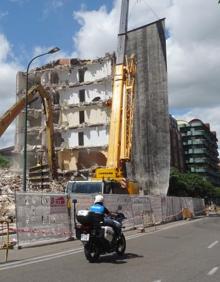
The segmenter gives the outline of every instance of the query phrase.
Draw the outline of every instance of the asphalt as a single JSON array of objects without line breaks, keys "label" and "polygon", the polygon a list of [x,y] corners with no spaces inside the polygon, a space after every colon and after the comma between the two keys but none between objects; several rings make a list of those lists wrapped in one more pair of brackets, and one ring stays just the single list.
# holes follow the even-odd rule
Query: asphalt
[{"label": "asphalt", "polygon": [[[120,281],[161,282],[216,281],[220,282],[220,217],[216,215],[211,216],[197,219],[190,221],[181,221],[156,227],[156,230],[152,228],[145,233],[139,233],[136,231],[126,232],[127,242],[127,247],[126,254],[121,258],[115,255],[108,255],[101,257],[98,263],[92,264],[88,263],[84,256],[81,243],[78,241],[68,242],[32,248],[27,248],[19,250],[11,250],[9,253],[9,263],[0,263],[0,281],[32,282],[47,281],[55,282],[60,281],[64,282],[71,281],[96,281]],[[0,259],[4,256],[2,253]]]}]

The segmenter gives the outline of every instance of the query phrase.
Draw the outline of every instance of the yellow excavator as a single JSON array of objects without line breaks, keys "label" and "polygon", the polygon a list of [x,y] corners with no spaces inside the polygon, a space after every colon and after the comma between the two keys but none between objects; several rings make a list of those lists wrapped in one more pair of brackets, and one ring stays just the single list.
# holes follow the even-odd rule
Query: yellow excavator
[{"label": "yellow excavator", "polygon": [[139,194],[138,184],[134,181],[127,178],[126,169],[126,164],[131,158],[131,157],[133,122],[134,101],[135,87],[136,67],[135,56],[129,57],[125,56],[127,26],[128,16],[129,0],[122,0],[120,24],[118,39],[118,45],[116,59],[116,64],[114,70],[113,90],[111,115],[109,136],[108,153],[106,167],[96,168],[94,175],[91,181],[70,181],[67,185],[66,193],[115,193],[119,194],[123,193],[130,194]]},{"label": "yellow excavator", "polygon": [[[54,140],[53,114],[52,109],[52,102],[51,98],[47,92],[45,90],[42,85],[38,84],[40,85],[36,85],[29,89],[27,96],[27,102],[28,104],[32,102],[37,98],[40,96],[41,97],[41,101],[43,105],[44,111],[44,113],[46,117],[46,132],[47,140],[48,160],[48,165],[50,169],[52,175],[52,179],[57,177],[57,165],[53,140]],[[5,131],[12,122],[24,108],[25,106],[25,96],[24,96],[13,105],[9,110],[5,112],[1,118],[0,116],[0,137]]]}]

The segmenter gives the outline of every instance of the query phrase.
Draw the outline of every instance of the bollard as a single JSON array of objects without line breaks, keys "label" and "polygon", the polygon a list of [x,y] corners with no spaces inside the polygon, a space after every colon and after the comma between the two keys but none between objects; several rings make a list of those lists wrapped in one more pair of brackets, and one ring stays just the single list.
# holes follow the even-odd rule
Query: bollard
[{"label": "bollard", "polygon": [[0,223],[0,239],[1,237],[0,244],[0,250],[5,250],[5,262],[9,261],[8,260],[8,254],[10,246],[9,237],[9,222],[5,220],[1,220]]},{"label": "bollard", "polygon": [[67,195],[67,207],[69,222],[69,230],[70,234],[69,238],[70,237],[69,239],[71,240],[73,238],[72,229],[72,201],[70,195]]}]

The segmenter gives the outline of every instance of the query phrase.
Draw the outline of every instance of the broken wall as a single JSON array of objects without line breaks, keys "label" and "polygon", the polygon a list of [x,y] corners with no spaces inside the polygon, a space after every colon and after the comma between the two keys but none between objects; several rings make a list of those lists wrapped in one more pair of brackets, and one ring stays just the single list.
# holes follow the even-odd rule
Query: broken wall
[{"label": "broken wall", "polygon": [[[63,137],[66,143],[67,148],[72,148],[80,146],[89,147],[98,147],[107,146],[108,142],[108,131],[106,126],[96,126],[91,129],[87,127],[74,129],[69,129],[66,131],[62,133],[62,138]],[[79,133],[82,133],[83,145],[80,141]]]},{"label": "broken wall", "polygon": [[105,108],[97,107],[92,107],[86,106],[88,107],[73,108],[63,109],[62,114],[62,121],[61,126],[62,124],[66,127],[72,128],[75,127],[79,127],[81,123],[82,124],[86,123],[88,125],[102,125],[108,123],[110,118]]},{"label": "broken wall", "polygon": [[[112,96],[112,87],[111,80],[103,80],[97,84],[93,84],[76,87],[67,89],[63,89],[59,90],[60,98],[60,105],[64,106],[77,105],[80,103],[87,103],[96,102],[100,100],[104,101],[108,99]],[[84,95],[84,100],[80,97]]]},{"label": "broken wall", "polygon": [[127,37],[127,55],[135,54],[137,67],[135,103],[132,157],[129,174],[133,178],[137,180],[143,190],[143,194],[166,194],[168,189],[169,179],[170,155],[169,123],[168,106],[167,75],[166,46],[164,20],[160,20],[146,26],[128,32]]}]

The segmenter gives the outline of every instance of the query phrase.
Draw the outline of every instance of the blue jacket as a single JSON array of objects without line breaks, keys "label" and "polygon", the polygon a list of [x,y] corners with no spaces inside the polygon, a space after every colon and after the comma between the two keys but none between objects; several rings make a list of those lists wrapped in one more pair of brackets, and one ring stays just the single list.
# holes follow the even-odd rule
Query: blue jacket
[{"label": "blue jacket", "polygon": [[108,216],[109,212],[108,209],[101,203],[96,203],[92,205],[91,205],[89,209],[89,211],[99,214],[103,215],[107,214]]}]

